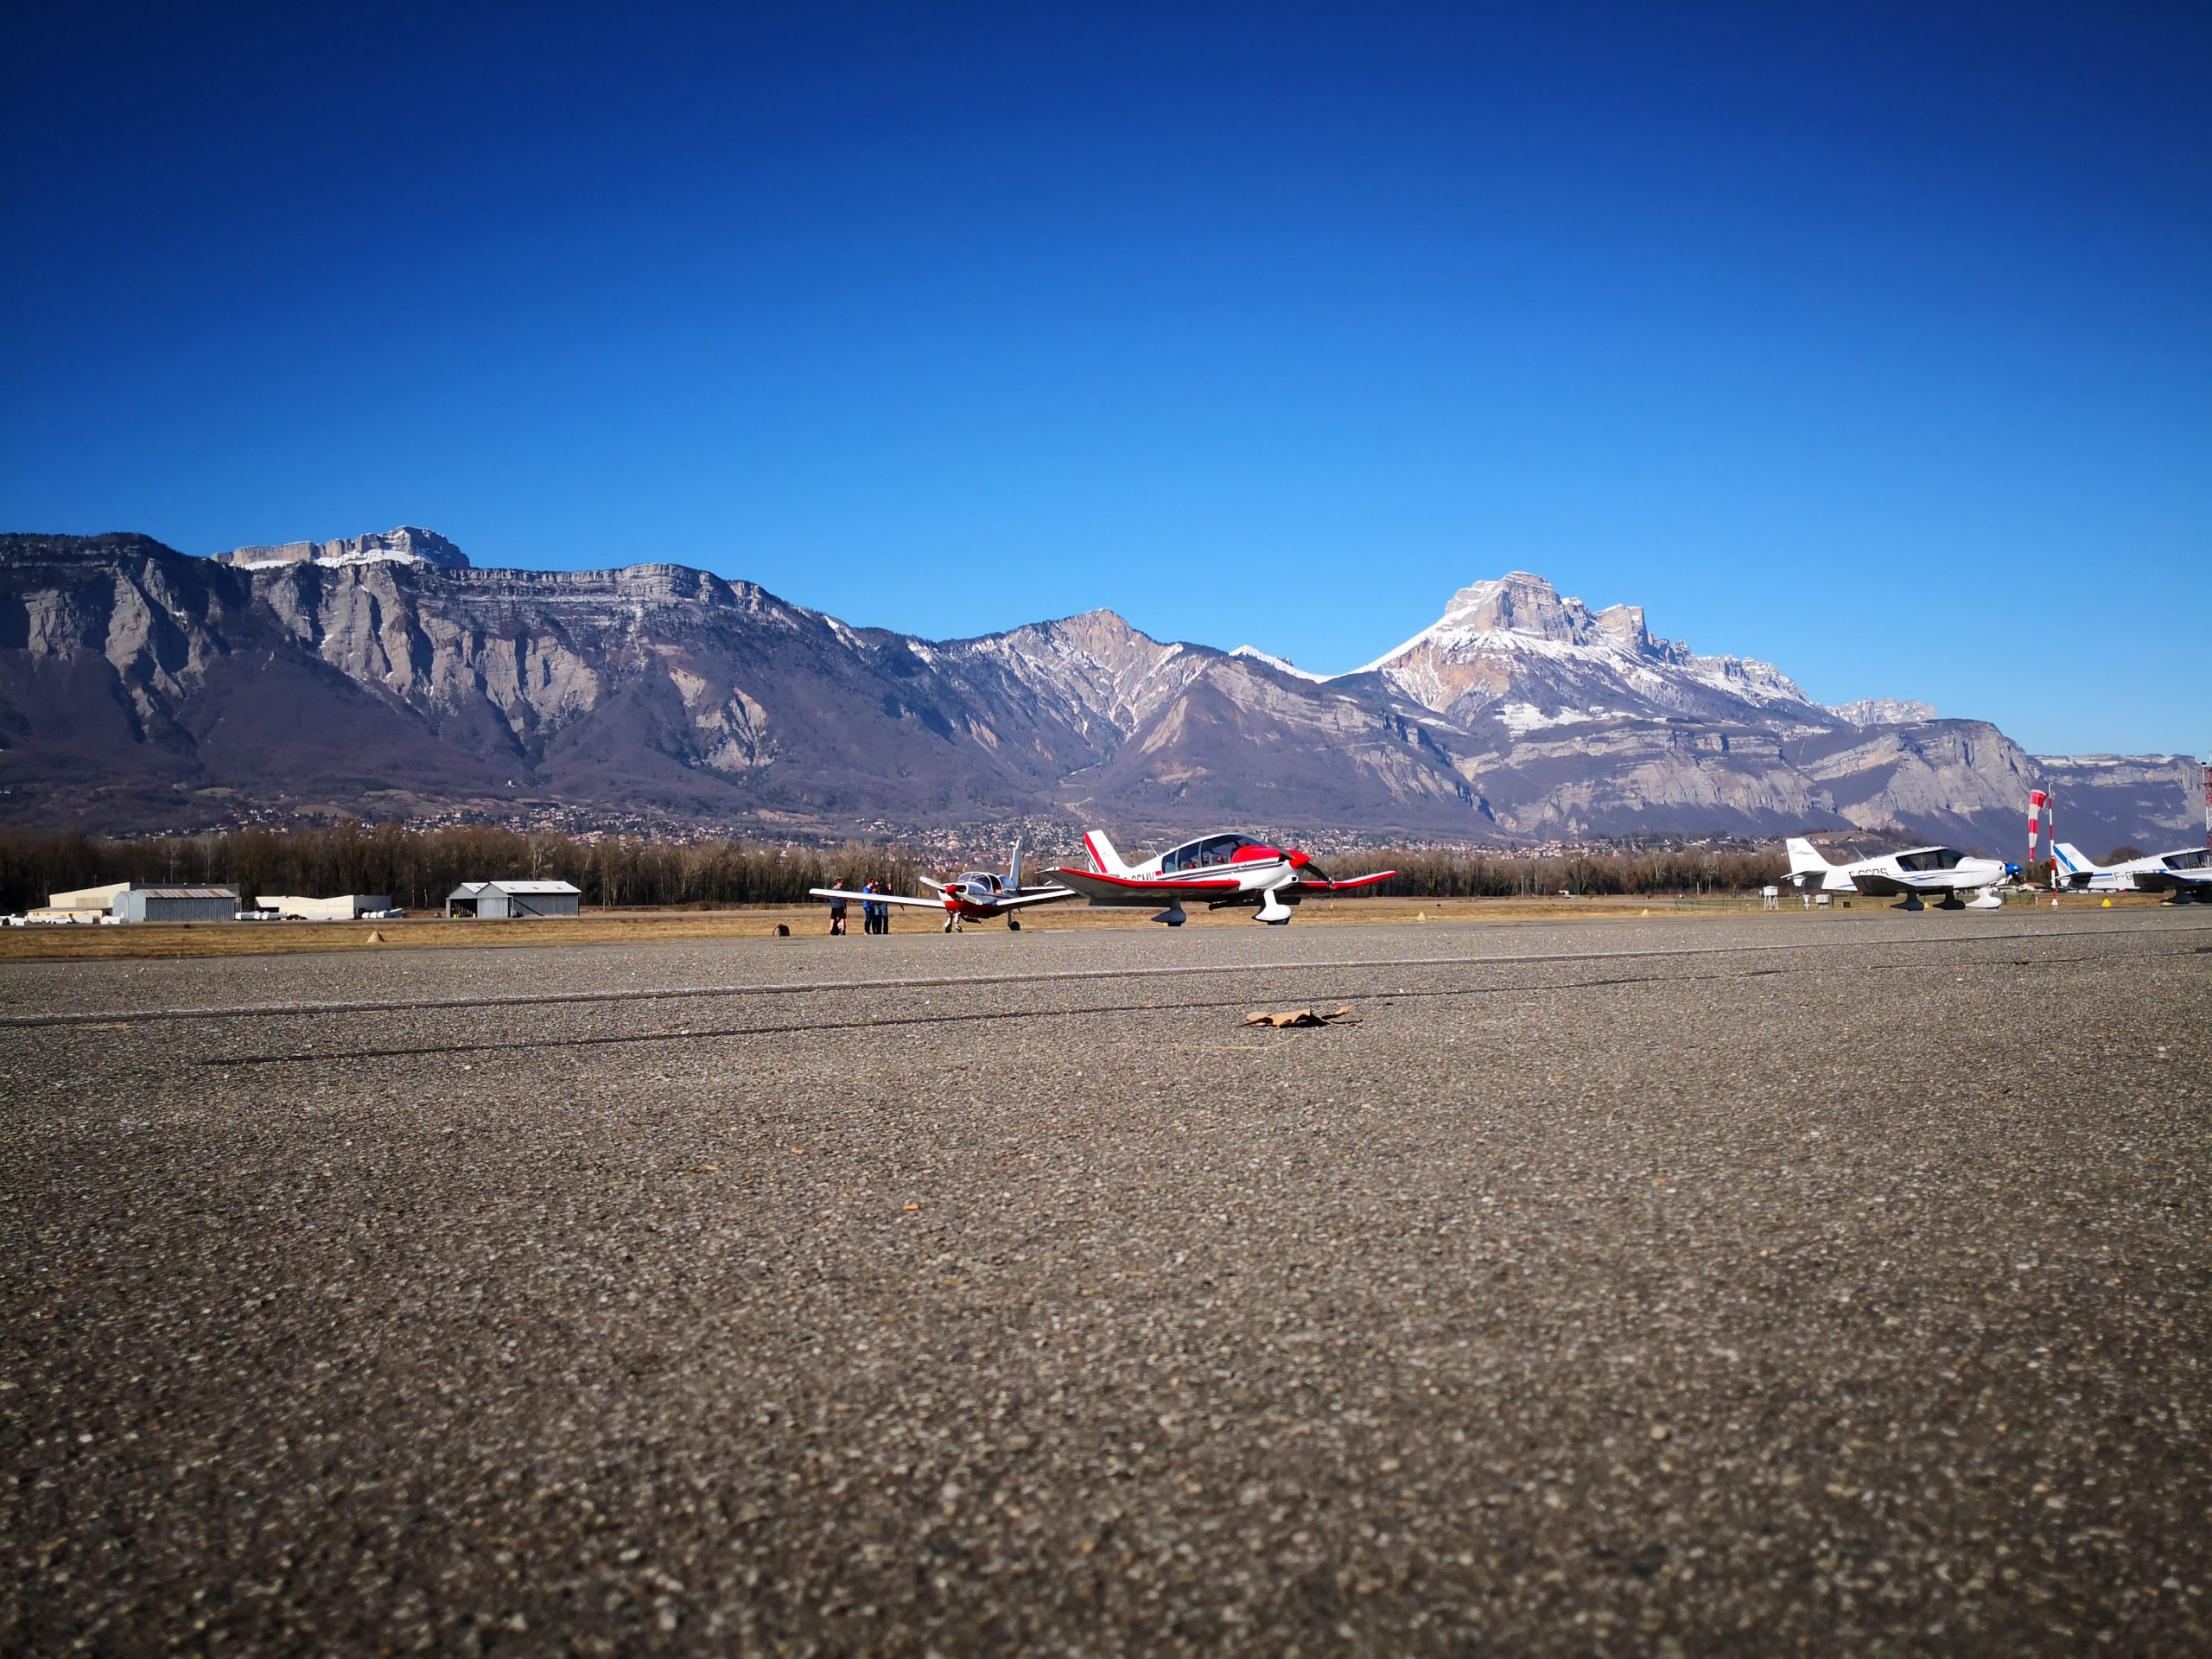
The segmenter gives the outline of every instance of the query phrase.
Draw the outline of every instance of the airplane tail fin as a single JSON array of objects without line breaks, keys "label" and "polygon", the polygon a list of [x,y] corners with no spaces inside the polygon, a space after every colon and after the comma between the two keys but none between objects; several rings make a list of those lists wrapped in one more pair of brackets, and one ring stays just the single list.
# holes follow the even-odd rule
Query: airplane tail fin
[{"label": "airplane tail fin", "polygon": [[2053,852],[2063,872],[2069,875],[2085,875],[2098,873],[2101,868],[2083,855],[2071,843],[2056,843]]},{"label": "airplane tail fin", "polygon": [[1786,846],[1789,861],[1789,872],[1792,876],[1826,870],[1833,868],[1806,838],[1796,837],[1786,840]]},{"label": "airplane tail fin", "polygon": [[1018,836],[1013,845],[1008,877],[1008,885],[1011,890],[1019,893],[1021,886],[1022,842]]},{"label": "airplane tail fin", "polygon": [[1130,872],[1103,831],[1092,830],[1085,833],[1084,842],[1094,873],[1102,874],[1125,876]]}]

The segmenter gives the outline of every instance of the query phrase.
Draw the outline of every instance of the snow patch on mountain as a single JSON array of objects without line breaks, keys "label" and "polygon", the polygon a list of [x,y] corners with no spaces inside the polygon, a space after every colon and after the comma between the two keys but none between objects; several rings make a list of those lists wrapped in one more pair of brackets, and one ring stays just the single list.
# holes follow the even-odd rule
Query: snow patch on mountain
[{"label": "snow patch on mountain", "polygon": [[241,547],[212,556],[213,561],[252,571],[307,563],[334,569],[385,563],[416,564],[451,570],[470,569],[470,561],[457,545],[441,534],[414,526],[400,526],[391,531],[321,542],[303,541],[280,544]]},{"label": "snow patch on mountain", "polygon": [[1875,697],[1857,699],[1842,704],[1827,706],[1827,711],[1853,726],[1861,728],[1914,723],[1938,719],[1936,709],[1923,701]]}]

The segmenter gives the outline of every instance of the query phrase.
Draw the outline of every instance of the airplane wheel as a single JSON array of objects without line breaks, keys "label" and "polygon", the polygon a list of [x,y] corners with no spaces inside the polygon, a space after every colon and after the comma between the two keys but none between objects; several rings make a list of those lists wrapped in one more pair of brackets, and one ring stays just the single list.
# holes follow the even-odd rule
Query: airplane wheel
[{"label": "airplane wheel", "polygon": [[1178,916],[1167,919],[1166,925],[1173,928],[1179,928],[1185,925],[1185,918]]},{"label": "airplane wheel", "polygon": [[946,935],[954,932],[954,922],[949,918],[942,930]]},{"label": "airplane wheel", "polygon": [[1021,924],[1017,917],[1008,916],[1007,922],[1009,931],[1020,931]]}]

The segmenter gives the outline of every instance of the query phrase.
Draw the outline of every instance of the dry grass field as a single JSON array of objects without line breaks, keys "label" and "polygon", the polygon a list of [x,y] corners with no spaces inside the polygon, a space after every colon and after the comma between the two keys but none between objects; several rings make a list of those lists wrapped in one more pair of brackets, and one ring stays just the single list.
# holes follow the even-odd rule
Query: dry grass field
[{"label": "dry grass field", "polygon": [[[626,944],[771,937],[780,924],[799,937],[827,931],[826,908],[816,904],[702,910],[589,909],[581,918],[505,921],[415,917],[396,921],[344,923],[219,923],[25,928],[0,931],[0,960],[153,959],[378,949]],[[1812,925],[1846,912],[1840,908],[1808,912],[1791,899],[1770,915],[1755,900],[1703,901],[1695,908],[1678,908],[1669,898],[1528,898],[1447,899],[1373,898],[1308,901],[1300,907],[1295,926],[1478,921],[1509,923],[1751,917]],[[1141,929],[1154,925],[1150,909],[1092,909],[1077,903],[1033,907],[1024,916],[1023,929],[1040,931]],[[1256,925],[1249,910],[1190,911],[1188,926],[1250,928]],[[893,912],[893,930],[898,934],[936,933],[941,924],[928,912],[905,908]],[[2113,907],[2156,906],[2152,895],[2121,895]],[[2074,895],[2063,902],[2069,910],[2099,908],[2101,899]],[[1850,915],[1885,908],[1884,901],[1861,899]],[[1002,931],[1003,922],[968,925]],[[857,939],[860,922],[856,911],[849,920]]]}]

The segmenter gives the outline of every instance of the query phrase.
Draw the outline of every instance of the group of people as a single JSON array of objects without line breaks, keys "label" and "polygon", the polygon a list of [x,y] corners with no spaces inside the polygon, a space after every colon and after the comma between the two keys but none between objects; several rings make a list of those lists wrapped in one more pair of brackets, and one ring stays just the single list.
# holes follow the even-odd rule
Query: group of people
[{"label": "group of people", "polygon": [[[887,934],[890,931],[891,904],[863,898],[862,904],[864,931],[869,934]],[[831,899],[830,908],[830,933],[835,937],[847,933],[848,902],[842,896]],[[888,890],[871,880],[860,889],[865,894],[880,893]],[[845,884],[841,878],[835,885],[841,887]]]}]

